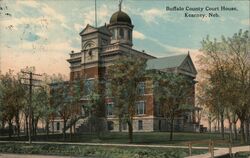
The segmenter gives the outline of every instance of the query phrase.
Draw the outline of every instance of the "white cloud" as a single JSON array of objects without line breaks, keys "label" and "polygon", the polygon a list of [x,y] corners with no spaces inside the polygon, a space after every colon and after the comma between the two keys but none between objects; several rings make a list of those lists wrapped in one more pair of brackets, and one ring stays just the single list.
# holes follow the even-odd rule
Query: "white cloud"
[{"label": "white cloud", "polygon": [[133,33],[133,38],[137,39],[141,39],[142,40],[146,38],[146,36],[142,33],[138,31],[134,30]]},{"label": "white cloud", "polygon": [[38,7],[39,5],[39,3],[37,1],[33,0],[24,0],[26,1],[20,0],[22,1],[17,1],[18,6],[19,5],[23,5],[31,7]]},{"label": "white cloud", "polygon": [[[107,6],[108,5],[101,5],[103,6],[99,6],[101,7],[97,9],[97,20],[98,26],[103,25],[104,25],[105,21],[106,23],[110,16],[109,10]],[[81,16],[83,17],[83,26],[87,26],[85,25],[89,24],[93,26],[95,26],[95,11],[93,7],[88,7],[90,8],[86,8],[84,12]]]},{"label": "white cloud", "polygon": [[76,23],[74,25],[75,30],[78,32],[82,31],[83,27],[84,26]]},{"label": "white cloud", "polygon": [[241,20],[241,24],[245,25],[250,26],[250,19],[243,19],[245,20]]},{"label": "white cloud", "polygon": [[198,49],[187,48],[183,48],[171,46],[161,42],[159,40],[152,38],[146,38],[158,45],[164,48],[166,52],[166,53],[179,54],[187,53],[188,51],[191,52],[198,52]]},{"label": "white cloud", "polygon": [[146,10],[142,12],[142,17],[144,17],[144,20],[148,23],[158,23],[156,19],[162,16],[163,16],[163,11],[156,8],[151,8],[153,9]]},{"label": "white cloud", "polygon": [[61,14],[57,12],[52,8],[47,5],[48,4],[43,4],[41,9],[45,15],[49,16],[50,17],[52,18],[50,19],[56,19],[60,21],[61,22],[65,22],[65,17]]},{"label": "white cloud", "polygon": [[141,17],[148,23],[153,23],[158,24],[158,20],[156,20],[160,18],[167,17],[163,14],[166,14],[166,11],[162,9],[154,8],[152,8],[148,10],[144,10],[144,11],[140,13]]}]

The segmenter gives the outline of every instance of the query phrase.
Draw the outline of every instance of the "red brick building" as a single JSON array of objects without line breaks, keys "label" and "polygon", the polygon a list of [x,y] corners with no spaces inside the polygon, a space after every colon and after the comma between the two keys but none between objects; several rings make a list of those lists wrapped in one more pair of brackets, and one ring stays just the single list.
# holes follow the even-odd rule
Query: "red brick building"
[{"label": "red brick building", "polygon": [[[162,58],[158,58],[140,51],[133,49],[133,26],[131,18],[127,14],[120,10],[111,15],[109,24],[96,28],[88,24],[80,33],[81,39],[81,52],[72,52],[69,59],[67,60],[70,64],[70,80],[72,81],[84,78],[88,80],[103,79],[108,66],[112,65],[118,58],[124,55],[130,55],[140,59],[147,59],[147,70],[154,70],[166,72],[179,73],[188,76],[191,80],[195,79],[197,73],[193,63],[188,53],[174,56],[169,56]],[[143,99],[138,101],[137,110],[136,109],[137,114],[133,121],[134,131],[163,131],[169,129],[167,120],[161,114],[160,106],[156,104],[154,90],[154,85],[152,79],[139,83],[142,88]],[[195,131],[193,111],[185,111],[178,116],[175,120],[175,130]],[[118,131],[118,120],[112,110],[113,104],[112,99],[106,99],[106,103],[103,104],[105,111],[107,122],[107,126],[110,131]],[[191,96],[188,99],[190,104],[195,105],[194,100],[195,96],[193,84]],[[83,126],[86,121],[80,120],[77,123],[77,128],[87,128]],[[127,131],[127,124],[123,122],[122,129],[123,131]]]}]

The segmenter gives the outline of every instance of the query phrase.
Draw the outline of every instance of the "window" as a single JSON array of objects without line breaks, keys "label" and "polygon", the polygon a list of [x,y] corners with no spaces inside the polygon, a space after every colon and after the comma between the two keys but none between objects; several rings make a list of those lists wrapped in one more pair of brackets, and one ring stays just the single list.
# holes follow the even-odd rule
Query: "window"
[{"label": "window", "polygon": [[106,92],[105,90],[106,96],[111,97],[112,95],[111,83],[107,81],[106,82],[105,87],[106,85]]},{"label": "window", "polygon": [[138,120],[138,130],[143,130],[143,121],[142,120]]},{"label": "window", "polygon": [[156,108],[156,112],[159,117],[161,114],[161,107],[160,103],[157,103],[155,104]]},{"label": "window", "polygon": [[141,115],[145,114],[146,110],[145,101],[140,101],[138,102],[137,103],[137,115]]},{"label": "window", "polygon": [[113,115],[113,109],[114,103],[112,102],[108,103],[107,102],[106,108],[107,106],[106,110],[107,108],[107,116],[109,116]]},{"label": "window", "polygon": [[84,95],[90,95],[90,94],[92,91],[94,87],[94,80],[93,79],[89,79],[85,81],[84,86]]},{"label": "window", "polygon": [[128,30],[128,40],[131,40],[131,32],[132,31]]},{"label": "window", "polygon": [[79,72],[75,72],[75,79],[80,79],[80,72],[78,71]]},{"label": "window", "polygon": [[120,38],[124,38],[124,31],[121,27],[119,30],[119,34]]},{"label": "window", "polygon": [[123,130],[127,130],[127,125],[126,121],[123,121],[122,124],[122,128]]},{"label": "window", "polygon": [[111,31],[112,35],[112,39],[115,39],[115,30],[113,28]]},{"label": "window", "polygon": [[159,120],[159,126],[158,124],[159,130],[160,132],[161,130],[161,120]]},{"label": "window", "polygon": [[139,82],[138,87],[138,91],[139,95],[144,95],[145,93],[145,82]]},{"label": "window", "polygon": [[56,127],[57,132],[59,129],[60,131],[60,122],[57,122]]},{"label": "window", "polygon": [[112,121],[108,121],[108,130],[113,130],[114,128],[114,122]]}]

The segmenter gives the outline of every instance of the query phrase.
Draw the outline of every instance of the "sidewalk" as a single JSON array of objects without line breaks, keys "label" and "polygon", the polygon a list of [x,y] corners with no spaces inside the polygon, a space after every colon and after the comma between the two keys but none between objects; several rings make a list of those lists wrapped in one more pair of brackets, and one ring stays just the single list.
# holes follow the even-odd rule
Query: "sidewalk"
[{"label": "sidewalk", "polygon": [[[214,150],[214,157],[216,157],[225,155],[229,154],[229,149],[227,148],[217,148],[217,150]],[[236,152],[249,151],[250,153],[250,145],[247,146],[233,147],[232,148],[232,154],[238,153]],[[192,156],[185,157],[188,158],[211,158],[211,153],[209,153],[205,154]]]}]

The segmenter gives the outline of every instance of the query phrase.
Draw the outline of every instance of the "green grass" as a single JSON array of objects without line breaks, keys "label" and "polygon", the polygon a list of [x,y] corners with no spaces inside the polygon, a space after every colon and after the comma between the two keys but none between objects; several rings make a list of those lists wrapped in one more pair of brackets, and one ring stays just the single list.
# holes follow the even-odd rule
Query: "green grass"
[{"label": "green grass", "polygon": [[[178,132],[174,133],[174,139],[173,141],[169,141],[169,132],[147,132],[137,133],[138,132],[134,133],[134,144],[153,144],[174,145],[187,145],[184,143],[189,141],[206,140],[210,140],[208,139],[217,140],[221,140],[221,135],[217,133],[196,133]],[[121,133],[116,132],[112,133],[105,133],[100,137],[102,138],[97,138],[96,134],[87,133],[81,134],[77,134],[72,136],[71,140],[68,134],[67,137],[64,141],[61,134],[58,134],[50,135],[48,139],[47,140],[46,135],[39,135],[33,138],[33,140],[40,141],[55,141],[64,142],[62,141],[71,142],[75,142],[96,143],[128,143],[128,133]],[[27,140],[27,138],[25,137],[16,138],[16,137],[10,139],[6,137],[2,137],[0,140]],[[207,146],[207,144],[198,144],[194,146]],[[228,145],[222,144],[215,144],[215,146],[226,146]],[[235,141],[233,145],[239,145],[239,141]],[[228,135],[225,135],[225,140],[228,140]]]},{"label": "green grass", "polygon": [[239,152],[235,154],[235,158],[248,158],[250,155],[250,151],[246,152]]},{"label": "green grass", "polygon": [[[92,146],[78,145],[56,144],[32,144],[32,145],[21,143],[0,143],[0,153],[10,153],[29,154],[33,154],[54,155],[77,156],[81,156],[97,158],[153,158],[180,158],[188,156],[188,149],[163,148],[157,148],[135,147],[122,147],[100,146]],[[202,154],[206,152],[206,150],[193,150],[193,154]]]}]

